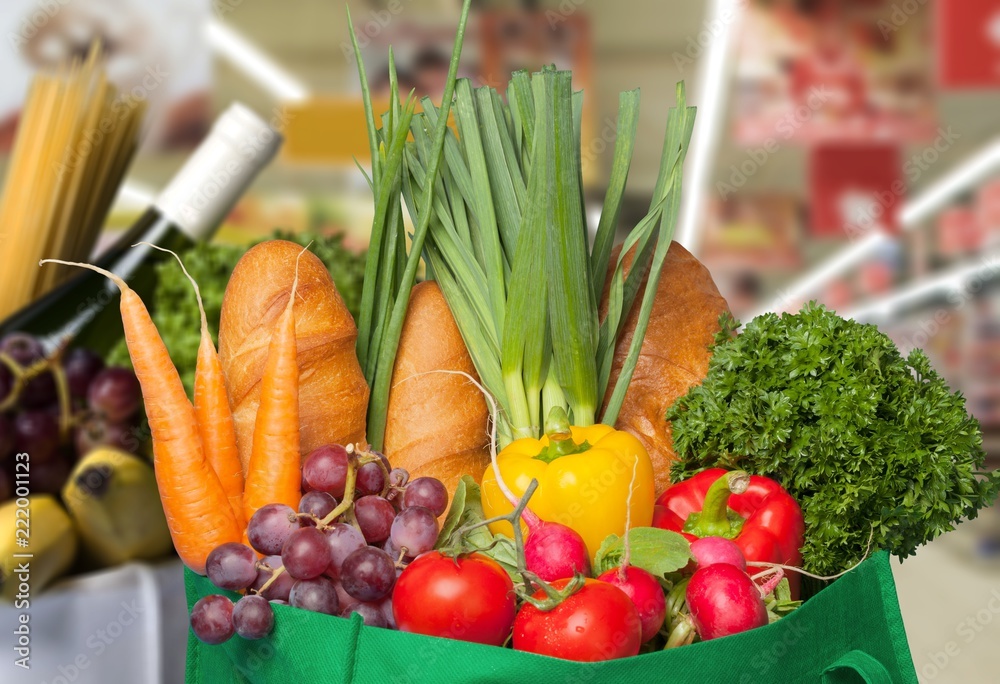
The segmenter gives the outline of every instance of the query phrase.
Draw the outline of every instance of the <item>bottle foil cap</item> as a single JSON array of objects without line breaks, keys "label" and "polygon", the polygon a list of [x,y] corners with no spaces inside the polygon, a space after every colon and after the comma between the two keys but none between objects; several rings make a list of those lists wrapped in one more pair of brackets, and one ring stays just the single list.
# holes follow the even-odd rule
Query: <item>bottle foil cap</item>
[{"label": "bottle foil cap", "polygon": [[217,120],[206,137],[155,201],[155,206],[190,237],[198,241],[209,239],[259,172],[273,158],[283,141],[282,136],[257,114],[242,103],[234,102]]}]

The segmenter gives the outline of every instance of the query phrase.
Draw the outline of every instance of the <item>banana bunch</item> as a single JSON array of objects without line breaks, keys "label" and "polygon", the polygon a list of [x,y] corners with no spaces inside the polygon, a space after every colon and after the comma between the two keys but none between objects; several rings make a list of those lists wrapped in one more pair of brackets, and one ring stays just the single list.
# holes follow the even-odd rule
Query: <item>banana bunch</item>
[{"label": "banana bunch", "polygon": [[111,566],[137,559],[157,559],[169,553],[173,545],[157,491],[153,469],[147,462],[133,455],[111,448],[101,448],[91,452],[78,463],[63,489],[62,497],[76,523],[80,538],[89,561],[101,567]]},{"label": "banana bunch", "polygon": [[17,500],[10,500],[0,506],[0,597],[7,601],[18,602],[23,598],[34,596],[43,588],[66,571],[74,560],[77,549],[77,539],[71,519],[56,499],[46,494],[27,496],[27,506],[18,506]]}]

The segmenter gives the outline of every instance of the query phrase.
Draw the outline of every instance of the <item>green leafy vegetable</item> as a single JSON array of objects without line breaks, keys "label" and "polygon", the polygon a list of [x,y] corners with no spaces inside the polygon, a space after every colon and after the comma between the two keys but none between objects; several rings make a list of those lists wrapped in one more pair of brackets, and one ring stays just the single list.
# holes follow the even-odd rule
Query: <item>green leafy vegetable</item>
[{"label": "green leafy vegetable", "polygon": [[[453,542],[452,537],[457,530],[483,522],[485,517],[481,502],[480,487],[470,475],[464,475],[458,484],[435,547],[439,549],[452,546]],[[493,535],[486,526],[481,526],[464,533],[462,542],[464,548],[482,553],[498,562],[511,577],[519,580],[517,574],[517,555],[513,540],[503,535]]]},{"label": "green leafy vegetable", "polygon": [[[157,285],[149,305],[152,317],[180,374],[189,395],[193,394],[194,374],[200,338],[200,316],[195,296],[189,283],[174,260],[169,259],[157,265]],[[184,252],[182,256],[187,269],[199,284],[212,335],[217,338],[219,320],[225,288],[236,263],[249,247],[210,243],[201,243]],[[303,245],[312,243],[310,249],[327,267],[350,313],[357,319],[360,303],[365,256],[344,248],[341,235],[322,235],[310,232],[294,233],[276,231],[269,239],[284,239]],[[108,363],[128,367],[132,364],[125,344],[122,339],[109,353]]]},{"label": "green leafy vegetable", "polygon": [[[629,547],[629,564],[647,571],[660,578],[677,571],[686,566],[691,559],[689,543],[683,536],[675,532],[651,527],[632,528],[628,533]],[[620,565],[624,552],[624,540],[616,535],[609,535],[602,544],[595,557],[593,574],[597,575]]]},{"label": "green leafy vegetable", "polygon": [[674,447],[680,458],[671,475],[678,481],[712,466],[737,467],[778,480],[801,503],[806,525],[804,568],[817,574],[834,574],[858,562],[870,549],[884,548],[902,558],[992,502],[1000,488],[1000,471],[985,472],[980,424],[968,415],[962,395],[952,393],[921,351],[915,349],[905,360],[889,338],[873,326],[845,320],[819,305],[809,304],[799,314],[765,315],[754,320],[734,339],[722,334],[714,347],[707,377],[669,410]]}]

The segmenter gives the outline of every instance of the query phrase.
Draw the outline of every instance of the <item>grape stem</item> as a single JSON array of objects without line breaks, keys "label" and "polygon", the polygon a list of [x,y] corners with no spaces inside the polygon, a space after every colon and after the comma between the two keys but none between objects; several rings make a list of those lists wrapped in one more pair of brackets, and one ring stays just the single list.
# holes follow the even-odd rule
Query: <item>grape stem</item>
[{"label": "grape stem", "polygon": [[56,386],[60,411],[60,437],[65,440],[68,436],[73,424],[73,419],[71,411],[71,402],[67,380],[64,371],[61,366],[61,357],[67,347],[63,346],[50,357],[39,360],[27,367],[23,367],[5,352],[0,352],[0,362],[9,369],[13,377],[14,383],[7,397],[0,404],[0,413],[10,410],[17,402],[30,381],[46,372],[51,373]]},{"label": "grape stem", "polygon": [[277,578],[285,572],[284,566],[283,565],[276,569],[271,568],[267,566],[271,571],[271,577],[255,592],[259,595],[262,595],[274,582]]},{"label": "grape stem", "polygon": [[350,509],[354,500],[357,475],[357,469],[361,466],[373,462],[378,462],[385,474],[386,483],[388,480],[388,473],[380,457],[367,451],[358,452],[352,445],[348,445],[348,468],[346,476],[344,498],[316,527],[321,528],[326,528],[340,516]]}]

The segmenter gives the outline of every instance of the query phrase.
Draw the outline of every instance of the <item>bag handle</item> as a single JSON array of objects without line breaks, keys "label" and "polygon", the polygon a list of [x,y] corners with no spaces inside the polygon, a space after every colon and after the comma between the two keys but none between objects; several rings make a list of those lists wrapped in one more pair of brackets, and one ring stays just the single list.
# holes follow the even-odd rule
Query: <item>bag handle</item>
[{"label": "bag handle", "polygon": [[870,655],[860,650],[854,650],[848,652],[823,671],[822,676],[824,684],[836,684],[854,681],[854,677],[846,678],[842,675],[845,669],[859,676],[867,684],[892,684],[892,678],[888,671],[882,663]]}]

